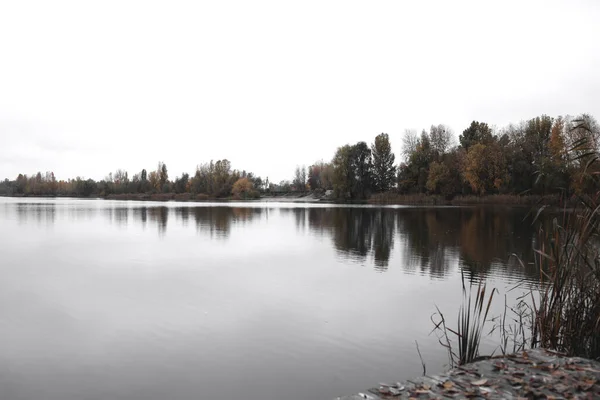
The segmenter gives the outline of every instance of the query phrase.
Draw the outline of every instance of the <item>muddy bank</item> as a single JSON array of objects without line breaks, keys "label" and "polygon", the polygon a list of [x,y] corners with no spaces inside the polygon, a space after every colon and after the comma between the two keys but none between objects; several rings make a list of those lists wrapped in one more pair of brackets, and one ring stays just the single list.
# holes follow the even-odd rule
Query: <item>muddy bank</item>
[{"label": "muddy bank", "polygon": [[524,399],[593,399],[600,398],[600,362],[581,358],[566,357],[559,354],[541,349],[500,357],[496,357],[463,366],[452,370],[445,374],[434,376],[425,376],[402,382],[379,383],[379,386],[354,395],[339,397],[336,400],[381,399],[442,399],[447,398]]}]

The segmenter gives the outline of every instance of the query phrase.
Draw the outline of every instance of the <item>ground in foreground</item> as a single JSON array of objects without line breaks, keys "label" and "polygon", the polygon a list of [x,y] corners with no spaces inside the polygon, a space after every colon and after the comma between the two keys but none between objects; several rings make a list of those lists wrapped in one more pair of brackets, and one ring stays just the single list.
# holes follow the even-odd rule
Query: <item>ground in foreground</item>
[{"label": "ground in foreground", "polygon": [[426,376],[402,383],[388,384],[381,383],[379,387],[362,393],[338,398],[338,400],[381,399],[406,399],[410,398],[421,399],[471,398],[492,399],[595,399],[600,398],[600,362],[581,358],[565,357],[556,353],[541,349],[537,349],[503,357],[496,357],[466,365],[452,370],[445,374],[437,376]]}]

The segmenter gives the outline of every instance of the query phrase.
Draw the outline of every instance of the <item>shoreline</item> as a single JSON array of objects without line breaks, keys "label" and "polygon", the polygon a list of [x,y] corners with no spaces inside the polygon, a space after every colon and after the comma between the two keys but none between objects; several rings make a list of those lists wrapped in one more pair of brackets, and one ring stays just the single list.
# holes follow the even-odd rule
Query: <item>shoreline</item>
[{"label": "shoreline", "polygon": [[499,399],[536,398],[597,398],[600,394],[600,362],[578,357],[567,357],[558,353],[542,349],[531,350],[504,356],[497,356],[455,368],[443,374],[432,376],[425,375],[414,379],[389,384],[381,383],[377,387],[349,396],[336,397],[336,400],[378,400],[383,399],[476,398]]},{"label": "shoreline", "polygon": [[179,202],[249,202],[311,203],[345,205],[357,205],[387,206],[391,205],[406,206],[438,207],[443,206],[499,206],[522,207],[532,207],[544,205],[554,207],[573,206],[572,200],[566,202],[557,195],[542,196],[538,195],[497,195],[475,196],[458,196],[452,199],[448,199],[435,195],[402,195],[394,193],[384,193],[376,194],[365,200],[349,200],[343,201],[322,196],[313,193],[299,194],[266,195],[254,198],[220,198],[210,197],[203,194],[195,195],[188,193],[140,193],[138,194],[113,194],[104,196],[34,195],[0,195],[0,197],[15,198],[67,198],[130,201]]}]

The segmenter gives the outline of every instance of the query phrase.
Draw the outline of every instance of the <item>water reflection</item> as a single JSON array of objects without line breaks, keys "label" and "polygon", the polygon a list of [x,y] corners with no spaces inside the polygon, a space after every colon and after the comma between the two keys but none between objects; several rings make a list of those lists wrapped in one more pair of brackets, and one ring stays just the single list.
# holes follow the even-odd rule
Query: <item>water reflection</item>
[{"label": "water reflection", "polygon": [[[383,271],[387,269],[394,242],[395,225],[393,209],[345,208],[335,208],[327,209],[313,208],[308,210],[308,224],[311,230],[322,235],[326,233],[330,234],[334,246],[339,255],[345,256],[359,262],[365,262],[372,253],[376,269]],[[295,220],[304,222],[304,210],[298,210],[297,213],[302,216]]]},{"label": "water reflection", "polygon": [[[435,278],[443,278],[459,267],[471,278],[486,276],[492,273],[510,277],[528,276],[535,280],[539,272],[532,266],[524,266],[509,255],[514,254],[524,260],[532,260],[534,239],[538,227],[524,220],[528,210],[504,208],[391,208],[297,207],[242,207],[212,206],[198,207],[155,205],[130,205],[126,203],[105,203],[96,208],[89,206],[61,207],[51,202],[5,204],[5,214],[11,213],[6,207],[13,207],[20,225],[34,220],[38,225],[52,225],[62,212],[70,219],[95,218],[98,214],[115,226],[122,228],[132,225],[156,230],[160,238],[165,238],[171,223],[188,228],[191,219],[198,235],[220,240],[227,240],[236,226],[252,230],[259,221],[269,221],[269,215],[274,212],[278,220],[295,225],[296,234],[306,234],[328,240],[339,258],[363,265],[369,265],[379,272],[384,272],[391,268],[397,268],[409,273],[428,275]],[[272,234],[277,235],[278,224]]]},{"label": "water reflection", "polygon": [[53,203],[36,203],[32,204],[17,204],[15,208],[16,214],[19,224],[23,225],[34,221],[40,226],[52,226],[56,219],[56,205]]},{"label": "water reflection", "polygon": [[[222,207],[199,207],[192,210],[195,221],[197,232],[207,234],[212,238],[226,239],[231,232],[233,224],[237,223],[244,224],[252,221],[255,217],[260,216],[263,210],[259,208]],[[183,209],[176,208],[173,212],[182,213]]]},{"label": "water reflection", "polygon": [[133,218],[133,220],[139,222],[144,230],[146,227],[147,222],[148,218],[148,211],[147,207],[140,207],[138,208],[134,208],[132,212]]},{"label": "water reflection", "polygon": [[[522,259],[531,259],[534,234],[536,227],[524,219],[527,210],[471,208],[427,208],[378,209],[362,208],[346,209],[342,208],[324,209],[308,209],[308,222],[311,230],[321,235],[328,232],[338,253],[351,259],[363,262],[372,256],[375,270],[384,271],[389,267],[397,235],[404,254],[398,266],[408,271],[423,273],[436,277],[445,277],[454,264],[458,264],[471,276],[486,276],[495,268],[507,276],[528,274],[534,278],[538,272],[533,268],[523,268],[519,262],[509,256],[514,253]],[[295,210],[298,227],[302,228],[304,210]]]},{"label": "water reflection", "polygon": [[148,217],[151,222],[157,227],[159,236],[164,236],[166,233],[168,220],[169,210],[167,207],[152,207],[148,209]]},{"label": "water reflection", "polygon": [[530,221],[524,221],[526,210],[505,209],[461,208],[447,209],[423,209],[400,211],[398,215],[398,229],[406,239],[404,243],[406,251],[413,255],[411,267],[435,276],[443,276],[447,274],[453,259],[471,276],[484,276],[490,273],[493,268],[501,269],[501,273],[507,276],[528,274],[535,277],[536,270],[532,268],[523,269],[516,259],[509,257],[513,253],[525,260],[532,257],[532,247],[535,228]]}]

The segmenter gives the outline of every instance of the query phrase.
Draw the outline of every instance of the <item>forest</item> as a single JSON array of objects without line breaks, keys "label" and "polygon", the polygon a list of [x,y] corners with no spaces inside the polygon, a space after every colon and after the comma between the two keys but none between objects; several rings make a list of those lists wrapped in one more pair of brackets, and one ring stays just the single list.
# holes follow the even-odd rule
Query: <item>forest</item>
[{"label": "forest", "polygon": [[600,173],[595,163],[600,137],[600,128],[593,116],[583,114],[578,116],[564,116],[552,117],[544,115],[498,129],[480,121],[473,121],[456,137],[450,128],[442,124],[432,126],[426,131],[405,130],[397,164],[388,133],[382,133],[376,136],[371,144],[364,141],[339,146],[330,161],[318,161],[309,166],[298,166],[290,180],[275,183],[244,170],[233,169],[231,162],[226,159],[199,164],[193,175],[185,173],[170,180],[166,163],[159,162],[155,170],[143,170],[130,176],[126,170],[118,169],[99,181],[77,177],[59,181],[52,172],[19,175],[13,180],[0,181],[0,196],[50,196],[105,197],[131,195],[165,195],[165,199],[174,198],[183,200],[232,199],[254,199],[270,195],[311,192],[317,195],[328,193],[330,198],[337,201],[363,201],[385,195],[431,195],[451,199],[457,196],[516,195],[530,194],[534,195],[592,193],[599,189],[591,176]]}]

